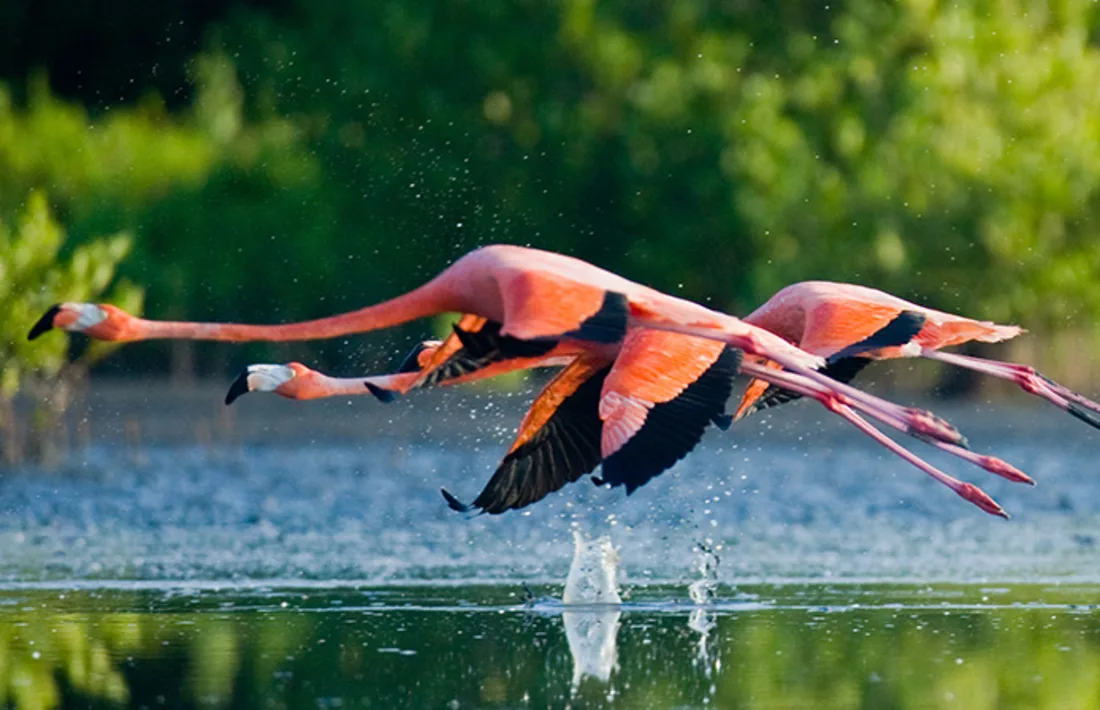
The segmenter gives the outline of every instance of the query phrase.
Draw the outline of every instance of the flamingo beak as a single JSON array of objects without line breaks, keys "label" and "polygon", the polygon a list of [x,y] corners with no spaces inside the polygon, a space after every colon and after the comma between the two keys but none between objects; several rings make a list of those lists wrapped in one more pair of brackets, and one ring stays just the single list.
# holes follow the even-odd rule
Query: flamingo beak
[{"label": "flamingo beak", "polygon": [[32,341],[53,328],[55,319],[61,312],[61,304],[55,304],[47,310],[45,314],[34,324],[28,334],[28,340]]},{"label": "flamingo beak", "polygon": [[248,366],[232,383],[225,397],[225,404],[228,406],[241,396],[252,391],[275,391],[282,385],[295,378],[297,373],[290,367],[283,365],[274,365],[259,364]]},{"label": "flamingo beak", "polygon": [[28,339],[33,340],[52,329],[62,329],[72,332],[85,332],[108,319],[109,315],[107,311],[95,304],[85,303],[61,303],[53,306],[37,321],[28,334]]},{"label": "flamingo beak", "polygon": [[248,384],[248,374],[246,370],[240,374],[232,383],[225,397],[225,405],[229,406],[242,395],[250,391]]}]

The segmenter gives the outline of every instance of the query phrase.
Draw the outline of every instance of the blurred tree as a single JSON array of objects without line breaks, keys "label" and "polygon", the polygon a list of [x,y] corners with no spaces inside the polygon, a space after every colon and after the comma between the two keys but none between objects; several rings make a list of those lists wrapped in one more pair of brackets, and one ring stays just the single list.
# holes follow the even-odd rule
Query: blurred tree
[{"label": "blurred tree", "polygon": [[1047,327],[1100,312],[1100,291],[1090,283],[1100,264],[1100,242],[1093,238],[1100,171],[1095,3],[1078,0],[1042,9],[976,1],[950,4],[853,0],[833,6],[692,0],[680,3],[442,3],[299,3],[283,15],[246,10],[218,38],[235,53],[255,109],[293,116],[317,147],[327,174],[366,192],[346,203],[339,222],[382,225],[380,218],[404,209],[398,243],[372,239],[393,264],[442,261],[480,242],[503,240],[529,242],[578,254],[667,289],[743,312],[792,280],[822,277],[871,283],[939,306]]},{"label": "blurred tree", "polygon": [[[114,283],[116,268],[130,250],[132,239],[127,233],[96,240],[76,248],[67,259],[58,258],[66,236],[50,214],[44,195],[32,192],[14,231],[0,222],[0,309],[6,316],[0,324],[0,454],[5,462],[14,463],[28,453],[40,458],[53,453],[59,419],[67,407],[72,388],[80,382],[89,367],[114,348],[110,343],[92,343],[75,359],[68,358],[67,337],[54,336],[29,343],[26,337],[28,328],[49,306],[62,301],[106,300],[128,309],[141,309],[142,291],[125,281]],[[33,393],[29,429],[24,429],[15,414],[15,397],[25,389]]]},{"label": "blurred tree", "polygon": [[[1039,7],[1009,3],[851,0],[837,4],[740,2],[494,2],[286,0],[271,7],[239,3],[192,21],[204,27],[206,50],[187,65],[191,101],[165,104],[140,66],[124,103],[90,116],[80,106],[54,98],[43,79],[11,78],[27,88],[16,101],[0,96],[0,214],[29,189],[48,189],[77,243],[126,228],[142,235],[123,273],[148,286],[151,316],[264,321],[305,318],[361,306],[407,289],[479,243],[516,242],[572,253],[662,289],[743,313],[792,280],[822,278],[868,283],[934,306],[1044,329],[1098,329],[1100,242],[1092,237],[1100,211],[1098,5],[1080,0]],[[357,369],[367,366],[353,344],[340,342],[304,354]],[[126,370],[163,368],[169,351],[153,344],[127,351]],[[144,44],[134,51],[143,63],[178,62],[175,45],[162,55]],[[204,349],[198,366],[222,368],[229,350]],[[238,357],[286,357],[287,349],[234,349]]]}]

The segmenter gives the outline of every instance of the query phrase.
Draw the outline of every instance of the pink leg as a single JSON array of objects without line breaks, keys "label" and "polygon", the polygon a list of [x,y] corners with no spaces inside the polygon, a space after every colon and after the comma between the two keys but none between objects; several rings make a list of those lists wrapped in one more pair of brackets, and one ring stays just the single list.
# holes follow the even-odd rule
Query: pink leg
[{"label": "pink leg", "polygon": [[921,356],[1014,382],[1026,391],[1041,397],[1072,414],[1083,421],[1100,429],[1100,404],[1093,401],[1047,378],[1030,366],[1022,365],[927,349],[922,349]]},{"label": "pink leg", "polygon": [[[699,319],[688,323],[652,312],[636,313],[633,304],[629,324],[634,327],[644,327],[717,340],[776,362],[791,373],[798,375],[802,386],[797,391],[817,399],[841,397],[844,403],[869,415],[895,426],[900,422],[902,431],[921,438],[930,438],[953,444],[965,446],[965,439],[957,430],[944,420],[927,411],[904,408],[832,379],[816,370],[824,364],[821,358],[805,352],[773,334],[748,325],[733,317],[706,311],[693,304],[687,304],[690,314],[680,316]],[[774,383],[770,376],[775,370],[767,370],[759,378]]]},{"label": "pink leg", "polygon": [[[743,363],[742,371],[785,388],[816,399],[831,411],[839,413],[862,430],[883,443],[879,437],[884,436],[860,417],[858,424],[836,408],[841,407],[854,414],[844,398],[830,393],[822,394],[806,383],[805,379],[788,372],[775,370],[753,363]],[[1034,485],[1034,480],[1007,462],[992,456],[977,454],[954,444],[928,438],[925,442],[944,451],[1002,477],[1015,482],[1022,482]],[[891,440],[885,439],[890,443],[885,445],[896,453],[903,451],[902,457],[921,468],[928,465],[918,458],[919,464],[909,457],[916,457]],[[884,423],[906,433],[910,433],[905,420],[899,417],[881,417]],[[871,435],[865,427],[871,427],[875,433]]]},{"label": "pink leg", "polygon": [[[859,423],[838,411],[837,407],[842,407],[851,413],[851,409],[844,397],[831,393],[822,394],[807,384],[806,379],[792,373],[771,369],[755,363],[747,362],[741,365],[741,371],[798,393],[814,398],[832,412],[836,412],[860,428],[865,434],[869,434],[866,427],[872,426],[860,417]],[[1004,478],[1014,482],[1035,484],[1031,477],[1011,464],[996,457],[977,454],[962,447],[932,438],[921,437],[928,444]],[[902,417],[880,417],[883,423],[907,434],[912,433]],[[923,470],[926,463],[918,459],[922,463],[916,463],[910,458],[911,454],[893,441],[887,438],[890,444],[882,444],[897,453],[899,449],[906,452],[900,456]],[[876,433],[869,435],[881,441],[879,430],[871,427]]]},{"label": "pink leg", "polygon": [[830,409],[850,422],[884,446],[949,488],[962,498],[972,503],[988,513],[1008,519],[1009,516],[1004,509],[982,490],[972,484],[955,479],[929,464],[884,435],[847,406],[841,403],[834,403]]},{"label": "pink leg", "polygon": [[928,440],[936,440],[965,448],[966,440],[953,426],[930,412],[900,406],[868,394],[815,372],[810,372],[805,375],[772,369],[755,363],[745,362],[741,368],[742,372],[813,398],[823,403],[829,400],[837,400],[869,415],[904,433]]}]

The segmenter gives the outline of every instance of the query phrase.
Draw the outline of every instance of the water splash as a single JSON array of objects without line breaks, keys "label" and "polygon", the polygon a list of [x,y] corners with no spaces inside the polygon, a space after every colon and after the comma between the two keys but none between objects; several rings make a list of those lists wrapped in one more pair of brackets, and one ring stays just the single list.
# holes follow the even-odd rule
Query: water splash
[{"label": "water splash", "polygon": [[689,595],[693,603],[700,605],[709,604],[713,602],[717,589],[717,575],[721,560],[719,553],[723,547],[719,544],[715,545],[710,538],[696,543],[695,548],[696,553],[695,567],[701,577],[691,583],[688,588]]},{"label": "water splash", "polygon": [[718,553],[721,549],[721,545],[716,545],[709,539],[696,543],[696,569],[701,577],[689,585],[688,590],[692,602],[696,605],[689,615],[688,627],[699,635],[694,662],[697,667],[702,667],[709,680],[720,670],[720,659],[716,647],[717,641],[711,635],[716,626],[715,616],[711,607],[716,595],[718,583],[717,578],[721,558]]},{"label": "water splash", "polygon": [[618,583],[618,552],[607,535],[588,540],[580,530],[573,530],[574,554],[563,594],[563,603],[568,604],[622,604]]},{"label": "water splash", "polygon": [[588,540],[580,530],[574,530],[574,555],[563,594],[563,602],[568,606],[562,614],[568,645],[573,659],[572,689],[575,694],[583,679],[589,677],[606,684],[617,665],[617,637],[621,614],[620,608],[621,600],[618,584],[618,552],[607,535]]}]

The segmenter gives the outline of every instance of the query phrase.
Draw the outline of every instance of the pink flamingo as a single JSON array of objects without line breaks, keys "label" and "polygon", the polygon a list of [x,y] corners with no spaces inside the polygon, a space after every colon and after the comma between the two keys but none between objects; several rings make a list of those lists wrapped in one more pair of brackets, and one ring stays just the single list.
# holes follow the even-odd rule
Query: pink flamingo
[{"label": "pink flamingo", "polygon": [[[475,508],[492,513],[523,507],[591,471],[603,459],[605,481],[626,484],[629,492],[656,476],[695,447],[709,422],[727,429],[731,419],[723,412],[736,368],[736,354],[709,341],[655,331],[639,331],[647,339],[643,346],[625,347],[626,352],[644,356],[650,363],[635,363],[620,371],[643,374],[650,382],[663,376],[672,382],[689,383],[686,387],[655,390],[645,421],[633,428],[616,408],[600,407],[627,392],[640,393],[648,382],[606,381],[610,361],[590,354],[580,359],[560,354],[560,346],[553,346],[543,354],[508,360],[497,360],[509,347],[497,324],[466,316],[446,341],[428,341],[415,348],[395,374],[360,378],[332,378],[294,362],[287,365],[252,365],[234,382],[226,398],[227,404],[249,390],[273,391],[287,398],[300,399],[371,393],[387,402],[421,378],[421,371],[444,358],[428,384],[451,384],[473,381],[514,369],[569,364],[536,398],[502,464],[473,504],[467,507],[445,490],[444,495],[453,509],[466,511]],[[1032,483],[1030,478],[1005,462],[934,441],[930,442],[1009,480]],[[896,333],[896,325],[875,335],[877,342],[902,342],[910,336]],[[707,366],[689,372],[693,359]]]},{"label": "pink flamingo", "polygon": [[[318,339],[380,329],[443,312],[459,312],[501,324],[500,334],[522,344],[558,343],[564,353],[597,355],[613,362],[607,378],[623,384],[625,393],[600,400],[600,408],[609,412],[603,428],[612,432],[609,442],[624,444],[621,436],[644,425],[655,395],[670,399],[669,392],[687,385],[654,366],[668,361],[667,353],[647,352],[646,328],[713,340],[781,365],[783,372],[749,362],[741,368],[758,378],[815,399],[970,502],[991,513],[1007,517],[1002,508],[977,487],[948,476],[886,437],[858,414],[858,410],[908,434],[932,440],[958,454],[964,440],[954,428],[928,412],[900,407],[822,375],[823,358],[807,353],[770,332],[726,315],[638,284],[571,257],[517,246],[495,245],[470,252],[426,284],[399,297],[354,312],[311,321],[281,325],[251,325],[224,323],[163,322],[140,319],[108,305],[63,303],[50,309],[29,332],[30,339],[56,327],[106,340],[127,341],[161,338],[182,338],[225,341]],[[421,371],[420,379],[427,380],[438,362]],[[646,394],[635,395],[633,387],[643,387]]]},{"label": "pink flamingo", "polygon": [[[781,290],[743,320],[774,333],[805,350],[828,359],[824,372],[846,383],[871,361],[905,357],[925,357],[1014,382],[1026,391],[1039,396],[1095,427],[1100,428],[1100,405],[1040,374],[1033,367],[939,351],[944,348],[972,341],[992,343],[1012,339],[1024,331],[1020,327],[975,320],[923,307],[881,291],[858,285],[814,281],[793,284]],[[737,418],[799,396],[756,378],[750,382],[735,414]],[[891,342],[882,347],[866,346],[867,340],[888,327],[895,331]]]},{"label": "pink flamingo", "polygon": [[[637,339],[627,350],[647,353],[648,365],[664,372],[665,381],[646,390],[625,391],[628,384],[612,376],[613,359],[593,352],[564,357],[551,351],[538,358],[516,358],[481,366],[485,352],[500,353],[502,339],[495,323],[476,331],[459,330],[445,342],[424,343],[395,374],[362,378],[333,378],[294,362],[286,365],[250,365],[232,385],[225,400],[229,404],[247,391],[271,391],[294,400],[371,393],[386,402],[417,378],[438,352],[458,346],[440,368],[433,371],[433,384],[452,384],[482,379],[507,370],[564,365],[563,369],[545,386],[521,422],[515,439],[493,476],[471,505],[465,505],[444,489],[443,494],[451,508],[463,512],[475,509],[494,514],[524,507],[588,473],[603,461],[603,482],[626,486],[628,494],[675,463],[694,448],[711,422],[727,427],[730,420],[724,412],[741,354],[719,342],[658,331],[636,330],[627,337]],[[646,398],[644,417],[636,422],[619,402],[624,397]]]}]

